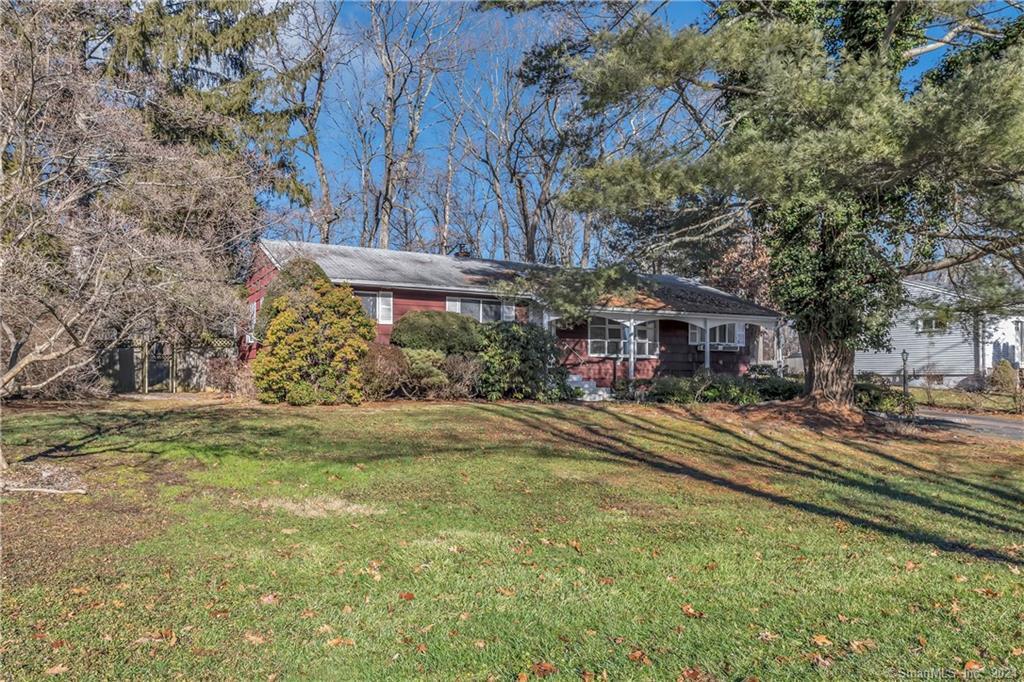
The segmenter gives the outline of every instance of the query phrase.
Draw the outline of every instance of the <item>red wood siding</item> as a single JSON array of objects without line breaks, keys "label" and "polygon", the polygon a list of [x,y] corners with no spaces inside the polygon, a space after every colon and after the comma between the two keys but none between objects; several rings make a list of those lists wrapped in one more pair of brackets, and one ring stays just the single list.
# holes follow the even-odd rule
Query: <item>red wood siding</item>
[{"label": "red wood siding", "polygon": [[[688,343],[688,324],[677,320],[660,320],[659,325],[659,356],[655,358],[636,358],[636,379],[648,379],[661,375],[692,376],[703,364],[703,352]],[[589,356],[587,344],[587,324],[583,323],[570,329],[558,330],[557,335],[561,343],[568,351],[565,363],[571,373],[596,382],[598,386],[610,387],[618,380],[628,378],[628,359]],[[391,291],[393,298],[393,322],[408,312],[430,310],[445,311],[447,295],[459,295],[433,291],[371,287],[359,287],[358,291]],[[260,307],[267,288],[277,274],[277,270],[264,253],[260,250],[255,257],[252,272],[247,282],[248,295],[246,301]],[[712,352],[712,370],[717,373],[738,374],[745,370],[749,360],[749,343],[759,327],[748,325],[747,336],[748,346],[739,352]],[[259,344],[247,344],[242,338],[239,347],[241,359],[249,360],[255,357]],[[389,343],[393,324],[377,324],[377,342]],[[529,315],[526,306],[517,306],[516,319],[524,323]]]},{"label": "red wood siding", "polygon": [[[635,363],[635,378],[642,380],[662,376],[692,376],[704,363],[703,351],[696,346],[690,346],[688,340],[689,324],[676,320],[659,320],[659,356],[655,358],[636,358]],[[596,382],[599,387],[611,387],[616,381],[628,379],[628,358],[621,359],[589,355],[587,340],[588,327],[585,322],[569,329],[558,330],[557,335],[561,343],[568,351],[565,364],[571,373]],[[711,370],[716,373],[737,375],[745,371],[749,361],[749,346],[737,352],[713,351],[711,355]],[[749,332],[747,338],[752,338]]]}]

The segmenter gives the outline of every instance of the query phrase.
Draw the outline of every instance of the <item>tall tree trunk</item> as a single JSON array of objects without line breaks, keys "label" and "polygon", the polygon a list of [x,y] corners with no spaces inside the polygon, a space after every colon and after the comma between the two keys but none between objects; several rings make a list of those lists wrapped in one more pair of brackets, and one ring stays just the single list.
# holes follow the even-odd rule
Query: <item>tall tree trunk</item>
[{"label": "tall tree trunk", "polygon": [[854,395],[854,350],[844,341],[830,337],[824,329],[817,329],[807,332],[801,332],[799,337],[804,362],[806,395],[814,404],[828,404],[844,407],[852,406]]}]

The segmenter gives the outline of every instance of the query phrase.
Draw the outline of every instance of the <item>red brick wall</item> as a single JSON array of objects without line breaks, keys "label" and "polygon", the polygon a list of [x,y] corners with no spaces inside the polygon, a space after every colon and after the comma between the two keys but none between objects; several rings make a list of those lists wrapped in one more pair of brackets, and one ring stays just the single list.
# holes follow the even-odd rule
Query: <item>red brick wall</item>
[{"label": "red brick wall", "polygon": [[[649,379],[659,376],[692,376],[704,363],[703,351],[696,346],[690,346],[688,341],[689,327],[685,322],[674,320],[660,320],[659,325],[659,356],[655,358],[636,358],[635,377],[639,379]],[[557,335],[564,346],[570,349],[565,364],[571,373],[596,382],[599,387],[611,387],[618,379],[628,379],[628,358],[591,357],[587,351],[587,324],[583,323],[572,328],[557,331]],[[713,351],[711,355],[712,372],[737,375],[746,369],[748,361],[749,346],[737,352]]]}]

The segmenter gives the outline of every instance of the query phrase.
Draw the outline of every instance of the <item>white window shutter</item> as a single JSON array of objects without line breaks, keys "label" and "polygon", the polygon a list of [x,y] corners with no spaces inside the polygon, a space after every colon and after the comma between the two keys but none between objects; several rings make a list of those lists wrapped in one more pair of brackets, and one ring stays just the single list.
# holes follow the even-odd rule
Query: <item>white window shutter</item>
[{"label": "white window shutter", "polygon": [[502,302],[501,307],[501,317],[502,321],[513,322],[516,318],[514,303],[510,303]]},{"label": "white window shutter", "polygon": [[377,321],[382,324],[392,324],[393,320],[393,296],[392,292],[379,291],[378,294]]},{"label": "white window shutter", "polygon": [[736,323],[736,328],[735,341],[738,346],[743,347],[746,345],[745,333],[745,329],[746,325],[743,323]]},{"label": "white window shutter", "polygon": [[460,302],[458,298],[452,297],[446,297],[446,310],[449,312],[460,312]]}]

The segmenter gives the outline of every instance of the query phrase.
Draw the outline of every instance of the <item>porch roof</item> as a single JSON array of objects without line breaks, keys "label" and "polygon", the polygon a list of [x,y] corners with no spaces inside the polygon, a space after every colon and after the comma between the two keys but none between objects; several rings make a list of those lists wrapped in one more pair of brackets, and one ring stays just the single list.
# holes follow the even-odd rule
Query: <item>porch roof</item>
[{"label": "porch roof", "polygon": [[[512,279],[538,265],[518,262],[455,257],[402,251],[279,240],[262,239],[260,246],[278,268],[293,257],[303,257],[315,261],[332,281],[349,283],[355,286],[375,286],[402,289],[420,289],[460,293],[494,294],[492,286]],[[654,314],[684,314],[745,316],[778,318],[780,313],[703,284],[696,280],[669,275],[641,275],[645,290],[628,300],[620,297],[610,297],[600,303],[603,308],[639,311]]]}]

